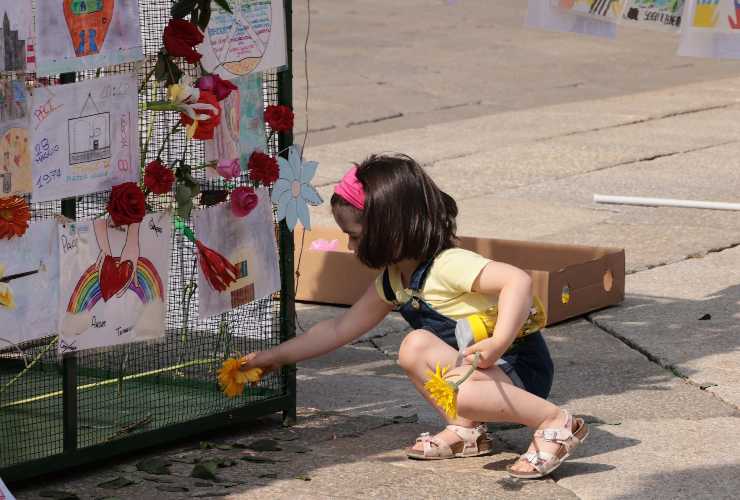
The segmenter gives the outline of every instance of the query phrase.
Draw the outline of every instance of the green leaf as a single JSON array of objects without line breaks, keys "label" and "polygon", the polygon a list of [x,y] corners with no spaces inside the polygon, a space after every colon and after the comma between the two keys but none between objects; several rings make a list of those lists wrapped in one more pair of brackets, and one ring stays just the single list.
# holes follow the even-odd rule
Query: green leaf
[{"label": "green leaf", "polygon": [[207,461],[196,464],[192,471],[190,476],[194,478],[200,479],[213,480],[217,479],[216,470],[217,472],[218,467],[215,462]]},{"label": "green leaf", "polygon": [[154,69],[154,74],[156,81],[163,82],[167,80],[167,68],[169,56],[160,51],[157,57],[157,62]]},{"label": "green leaf", "polygon": [[172,17],[178,19],[182,19],[191,13],[196,4],[196,0],[180,0],[174,4],[171,9],[171,13]]},{"label": "green leaf", "polygon": [[202,0],[200,7],[200,14],[198,17],[198,26],[201,30],[205,31],[209,23],[211,16],[211,5],[209,0]]},{"label": "green leaf", "polygon": [[179,182],[176,187],[175,194],[175,199],[177,203],[177,209],[176,211],[177,215],[184,219],[189,218],[193,207],[193,194],[191,188],[185,184]]},{"label": "green leaf", "polygon": [[230,7],[227,0],[213,0],[217,5],[230,14],[234,14]]}]

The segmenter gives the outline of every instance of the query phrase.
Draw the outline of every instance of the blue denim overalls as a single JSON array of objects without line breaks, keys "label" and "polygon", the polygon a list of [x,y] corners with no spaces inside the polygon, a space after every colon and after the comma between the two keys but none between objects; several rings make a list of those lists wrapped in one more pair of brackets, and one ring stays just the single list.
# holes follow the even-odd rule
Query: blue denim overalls
[{"label": "blue denim overalls", "polygon": [[[540,332],[536,332],[516,339],[497,364],[511,379],[515,385],[542,398],[547,398],[550,392],[554,373],[553,364],[546,344]],[[412,274],[409,285],[411,297],[404,305],[399,303],[391,286],[389,272],[387,267],[382,276],[382,282],[385,299],[397,305],[398,310],[413,329],[423,329],[431,332],[456,350],[458,349],[455,336],[456,321],[435,311],[428,303],[421,298],[421,290],[434,261],[433,259],[419,265]]]}]

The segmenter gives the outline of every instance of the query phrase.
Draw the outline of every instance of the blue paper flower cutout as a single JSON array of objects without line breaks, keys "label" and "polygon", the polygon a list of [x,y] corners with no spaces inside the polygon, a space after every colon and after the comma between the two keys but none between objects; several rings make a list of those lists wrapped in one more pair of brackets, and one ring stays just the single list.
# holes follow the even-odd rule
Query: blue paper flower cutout
[{"label": "blue paper flower cutout", "polygon": [[306,229],[310,230],[310,215],[307,205],[316,206],[324,202],[315,188],[308,183],[313,179],[319,164],[314,161],[304,162],[301,157],[301,153],[298,145],[294,145],[289,148],[287,161],[283,156],[278,158],[280,174],[273,187],[271,201],[278,206],[277,217],[278,221],[285,219],[288,227],[292,232],[298,219]]}]

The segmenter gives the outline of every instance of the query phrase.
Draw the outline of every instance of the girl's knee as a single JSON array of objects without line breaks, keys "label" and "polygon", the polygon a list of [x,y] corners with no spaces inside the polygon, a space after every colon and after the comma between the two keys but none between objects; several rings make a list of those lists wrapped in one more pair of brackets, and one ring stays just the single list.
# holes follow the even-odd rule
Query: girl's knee
[{"label": "girl's knee", "polygon": [[424,330],[415,330],[406,335],[401,344],[399,350],[399,364],[403,369],[408,371],[413,369],[423,358],[423,353],[429,346],[429,338],[432,334]]}]

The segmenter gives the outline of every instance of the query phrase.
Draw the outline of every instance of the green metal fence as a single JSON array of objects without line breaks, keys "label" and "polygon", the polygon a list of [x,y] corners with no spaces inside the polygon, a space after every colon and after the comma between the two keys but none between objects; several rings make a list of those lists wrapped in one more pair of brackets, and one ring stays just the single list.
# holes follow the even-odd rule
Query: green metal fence
[{"label": "green metal fence", "polygon": [[[218,388],[215,372],[226,357],[269,348],[294,335],[293,235],[283,223],[276,226],[280,254],[281,292],[204,321],[197,318],[197,266],[191,242],[174,233],[166,338],[160,343],[131,344],[58,356],[54,336],[0,351],[0,477],[11,482],[87,463],[280,411],[289,422],[295,419],[295,368],[288,367],[265,378],[257,387],[232,400],[225,397]],[[141,78],[152,67],[163,29],[169,17],[170,0],[140,1],[145,52],[149,57],[143,68],[138,68]],[[33,205],[33,217],[38,220],[61,214],[79,220],[92,218],[104,212],[108,193],[99,193],[79,198]],[[264,74],[265,104],[292,104],[292,79],[290,49],[288,70]],[[157,120],[149,151],[157,151],[175,121]],[[272,138],[268,149],[273,155],[292,143],[292,134],[284,133]],[[182,138],[174,138],[165,147],[165,158],[182,158],[184,145]],[[191,145],[187,154],[192,164],[202,163],[203,149]],[[62,75],[59,83],[99,76],[94,72]],[[288,46],[291,39],[291,0],[285,0]],[[172,201],[170,194],[155,199],[152,209],[162,209]],[[218,181],[199,180],[203,190],[224,188]],[[102,75],[135,69],[133,65],[104,68]],[[149,87],[147,91],[150,98],[165,89]],[[144,134],[150,124],[143,122],[139,128]],[[246,175],[239,182],[249,185]]]}]

